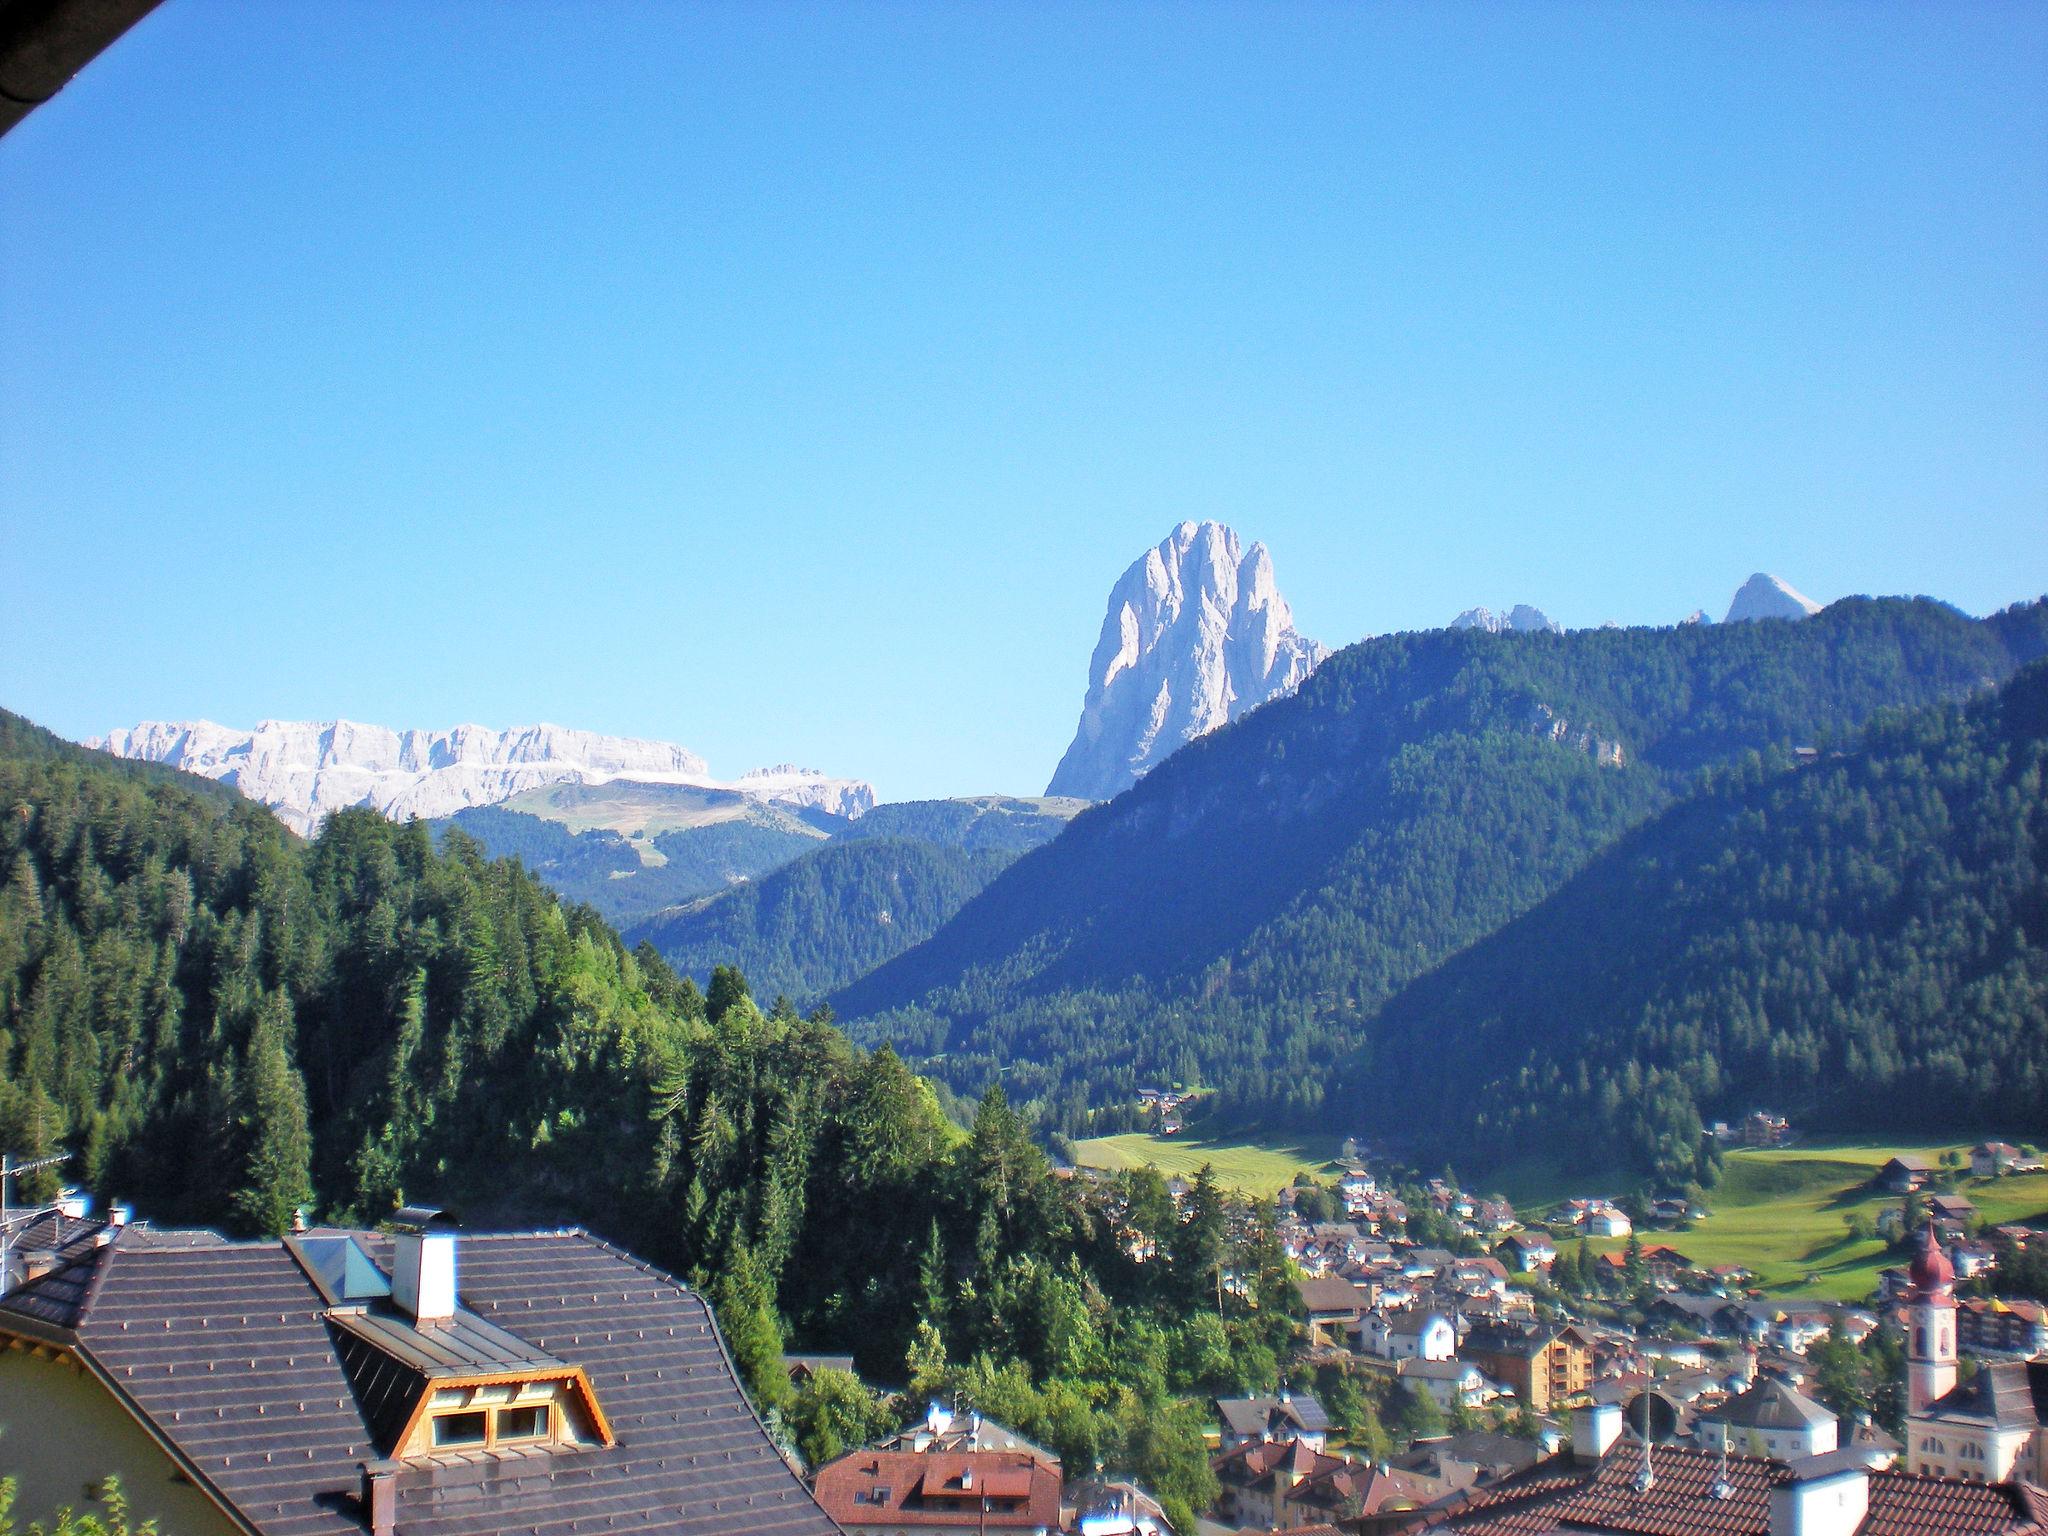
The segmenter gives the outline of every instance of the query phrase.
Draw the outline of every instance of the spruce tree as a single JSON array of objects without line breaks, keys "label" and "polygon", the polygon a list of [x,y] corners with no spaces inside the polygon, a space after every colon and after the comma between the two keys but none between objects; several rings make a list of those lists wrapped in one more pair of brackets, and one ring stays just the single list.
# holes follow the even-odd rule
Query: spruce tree
[{"label": "spruce tree", "polygon": [[273,994],[262,1007],[250,1039],[242,1079],[245,1103],[241,1120],[250,1145],[246,1161],[247,1181],[233,1196],[234,1210],[249,1229],[278,1236],[290,1230],[297,1212],[314,1199],[310,1171],[312,1147],[304,1085],[290,1059],[287,1047],[291,1006],[282,994]]}]

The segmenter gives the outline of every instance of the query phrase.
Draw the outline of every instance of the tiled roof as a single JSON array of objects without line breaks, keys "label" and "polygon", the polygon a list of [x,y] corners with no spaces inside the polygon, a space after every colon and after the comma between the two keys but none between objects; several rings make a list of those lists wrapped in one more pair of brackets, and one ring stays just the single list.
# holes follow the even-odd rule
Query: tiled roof
[{"label": "tiled roof", "polygon": [[1768,1378],[1703,1414],[1704,1419],[1734,1426],[1764,1429],[1805,1429],[1833,1419],[1827,1409],[1780,1381]]},{"label": "tiled roof", "polygon": [[[461,1237],[459,1289],[479,1337],[515,1337],[534,1358],[554,1358],[586,1371],[618,1442],[610,1448],[455,1454],[398,1464],[397,1527],[408,1536],[574,1536],[628,1523],[634,1531],[699,1536],[762,1532],[785,1536],[828,1536],[834,1528],[775,1450],[743,1397],[703,1300],[672,1279],[582,1232]],[[68,1311],[68,1340],[97,1375],[178,1450],[189,1472],[266,1536],[361,1536],[358,1465],[383,1454],[371,1420],[386,1418],[356,1397],[340,1344],[363,1336],[332,1326],[328,1302],[281,1243],[226,1244],[214,1235],[128,1232],[92,1258],[82,1298],[51,1295],[51,1276],[0,1301],[0,1329]],[[388,1264],[389,1242],[363,1236],[365,1252]]]},{"label": "tiled roof", "polygon": [[1327,1312],[1358,1311],[1364,1307],[1366,1300],[1365,1294],[1348,1280],[1332,1277],[1308,1277],[1297,1282],[1297,1288],[1306,1309],[1310,1312]]},{"label": "tiled roof", "polygon": [[1960,1384],[1925,1410],[1928,1416],[1937,1419],[1964,1419],[2005,1428],[2023,1428],[2048,1423],[2048,1358],[2029,1361],[1993,1361],[1983,1363],[1971,1379]]},{"label": "tiled roof", "polygon": [[[1427,1529],[1459,1532],[1463,1536],[1545,1536],[1551,1532],[1612,1532],[1638,1536],[1768,1536],[1770,1491],[1794,1476],[1783,1464],[1748,1456],[1721,1457],[1697,1448],[1673,1446],[1655,1451],[1653,1485],[1640,1491],[1635,1484],[1642,1465],[1639,1450],[1618,1450],[1602,1460],[1590,1479],[1546,1491],[1543,1478],[1486,1491],[1443,1512]],[[2041,1494],[2022,1485],[1991,1485],[1891,1471],[1870,1472],[1868,1512],[1856,1536],[2041,1536]],[[1715,1496],[1716,1481],[1726,1476],[1726,1496]]]},{"label": "tiled roof", "polygon": [[1275,1416],[1299,1430],[1310,1433],[1325,1432],[1330,1428],[1327,1415],[1319,1400],[1309,1394],[1293,1394],[1285,1400],[1275,1397],[1255,1397],[1240,1399],[1217,1399],[1216,1406],[1220,1421],[1227,1432],[1237,1435],[1259,1435],[1271,1425]]},{"label": "tiled roof", "polygon": [[1062,1483],[1057,1469],[1026,1453],[1002,1451],[881,1451],[869,1449],[847,1453],[817,1470],[817,1502],[841,1525],[954,1526],[971,1523],[991,1531],[1052,1529],[1059,1525]]}]

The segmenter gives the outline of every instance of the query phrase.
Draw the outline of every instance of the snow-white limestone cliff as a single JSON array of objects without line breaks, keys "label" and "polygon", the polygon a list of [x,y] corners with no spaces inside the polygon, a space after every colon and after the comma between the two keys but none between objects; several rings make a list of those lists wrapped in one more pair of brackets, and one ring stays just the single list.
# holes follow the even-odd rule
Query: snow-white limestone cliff
[{"label": "snow-white limestone cliff", "polygon": [[1520,632],[1540,632],[1563,633],[1563,626],[1551,619],[1539,609],[1527,604],[1518,604],[1501,614],[1482,606],[1463,611],[1450,625],[1451,630],[1474,628],[1493,633]]},{"label": "snow-white limestone cliff", "polygon": [[403,731],[337,719],[329,722],[265,721],[249,732],[207,722],[147,722],[94,739],[87,744],[123,757],[159,762],[232,785],[306,835],[332,810],[367,805],[396,819],[444,817],[464,808],[494,804],[540,786],[565,782],[600,784],[615,780],[733,790],[761,801],[858,817],[875,804],[871,785],[786,766],[756,771],[729,785],[713,778],[703,757],[670,743],[615,737],[543,724],[498,731],[471,724],[441,732]]},{"label": "snow-white limestone cliff", "polygon": [[1820,612],[1822,605],[1807,597],[1776,576],[1761,572],[1754,575],[1736,592],[1724,622],[1764,619],[1799,619]]},{"label": "snow-white limestone cliff", "polygon": [[1261,543],[1241,551],[1236,533],[1217,522],[1185,522],[1127,569],[1111,591],[1104,623],[1090,665],[1088,686],[1076,734],[1052,778],[1046,794],[1103,800],[1120,793],[1178,747],[1299,686],[1328,650],[1294,630],[1290,608],[1276,588],[1271,558]]}]

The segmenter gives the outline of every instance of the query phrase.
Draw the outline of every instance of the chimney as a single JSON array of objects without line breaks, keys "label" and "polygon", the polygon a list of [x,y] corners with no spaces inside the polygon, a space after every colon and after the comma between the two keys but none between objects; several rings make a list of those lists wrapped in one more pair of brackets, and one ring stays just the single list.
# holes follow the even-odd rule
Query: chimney
[{"label": "chimney", "polygon": [[400,1464],[389,1460],[359,1463],[361,1479],[360,1497],[367,1527],[372,1536],[395,1536],[395,1478]]},{"label": "chimney", "polygon": [[392,1297],[394,1304],[422,1324],[452,1318],[456,1307],[457,1292],[456,1233],[446,1229],[441,1211],[410,1207],[399,1210],[393,1221],[400,1229],[395,1233],[392,1272]]},{"label": "chimney", "polygon": [[1591,1403],[1571,1410],[1571,1448],[1574,1459],[1596,1462],[1606,1454],[1620,1437],[1623,1427],[1621,1406],[1616,1403]]},{"label": "chimney", "polygon": [[1769,1536],[1853,1536],[1867,1518],[1869,1502],[1869,1471],[1858,1454],[1851,1450],[1806,1458],[1788,1464],[1789,1479],[1770,1491]]}]

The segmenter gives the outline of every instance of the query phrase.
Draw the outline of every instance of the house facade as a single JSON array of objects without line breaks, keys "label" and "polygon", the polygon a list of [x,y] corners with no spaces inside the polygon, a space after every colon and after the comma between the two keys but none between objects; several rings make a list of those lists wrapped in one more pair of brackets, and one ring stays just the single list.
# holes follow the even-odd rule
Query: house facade
[{"label": "house facade", "polygon": [[1585,1392],[1590,1385],[1591,1359],[1590,1341],[1571,1325],[1480,1323],[1473,1327],[1461,1345],[1461,1356],[1535,1413],[1546,1413]]},{"label": "house facade", "polygon": [[1694,1434],[1698,1443],[1711,1450],[1789,1461],[1824,1454],[1838,1449],[1838,1422],[1831,1412],[1781,1381],[1767,1378],[1699,1416]]}]

